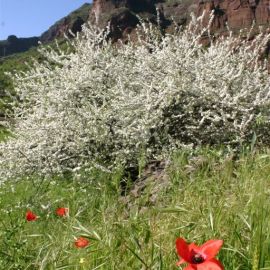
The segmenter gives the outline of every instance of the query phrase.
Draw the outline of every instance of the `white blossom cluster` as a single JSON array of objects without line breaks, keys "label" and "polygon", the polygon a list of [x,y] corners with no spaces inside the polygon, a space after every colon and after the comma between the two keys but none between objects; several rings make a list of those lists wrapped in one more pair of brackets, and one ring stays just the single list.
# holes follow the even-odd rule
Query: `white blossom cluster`
[{"label": "white blossom cluster", "polygon": [[107,41],[106,34],[90,26],[84,26],[81,34],[71,41],[72,52],[68,53],[60,50],[42,50],[49,62],[38,63],[28,72],[16,76],[16,92],[21,99],[14,108],[14,119],[9,127],[13,135],[9,140],[0,144],[0,180],[21,175],[35,174],[48,175],[78,170],[85,167],[102,166],[107,168],[117,162],[132,162],[145,149],[149,157],[160,155],[174,148],[187,145],[218,144],[236,145],[240,143],[249,142],[255,132],[261,142],[270,143],[270,79],[266,65],[259,57],[270,37],[262,34],[252,41],[239,40],[231,35],[213,42],[207,48],[201,44],[201,35],[206,31],[198,32],[197,22],[193,21],[187,28],[162,36],[153,25],[147,26],[143,24],[138,31],[138,39],[136,43],[114,45]]}]

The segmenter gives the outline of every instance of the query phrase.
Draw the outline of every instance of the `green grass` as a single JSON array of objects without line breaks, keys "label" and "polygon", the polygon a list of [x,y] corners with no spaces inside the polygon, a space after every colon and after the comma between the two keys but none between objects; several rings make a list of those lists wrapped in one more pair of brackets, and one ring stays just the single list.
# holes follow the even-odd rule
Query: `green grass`
[{"label": "green grass", "polygon": [[33,61],[32,60],[34,57],[38,61],[44,61],[44,57],[39,54],[36,48],[32,48],[26,52],[19,53],[8,56],[0,59],[0,115],[5,114],[6,110],[11,108],[9,104],[11,100],[9,94],[13,95],[15,94],[14,89],[14,84],[12,76],[7,75],[7,73],[21,72],[21,71],[25,72],[30,68],[25,64],[27,63],[31,65]]},{"label": "green grass", "polygon": [[[255,270],[270,269],[270,158],[269,151],[242,154],[235,162],[231,155],[225,156],[216,150],[206,149],[193,156],[186,152],[178,152],[167,170],[169,181],[166,187],[159,188],[155,202],[150,199],[151,190],[157,185],[152,181],[139,198],[129,197],[128,204],[121,194],[122,171],[118,170],[111,174],[97,171],[81,175],[79,179],[67,178],[55,178],[50,180],[32,179],[22,179],[16,182],[9,181],[1,186],[0,208],[1,213],[0,226],[0,269],[86,269],[182,269],[175,266],[178,259],[175,249],[175,238],[180,237],[200,244],[209,239],[224,239],[224,245],[218,256],[227,270],[248,269]],[[90,246],[84,249],[75,249],[73,240],[80,235],[90,239]],[[65,218],[57,217],[54,212],[59,207],[69,207],[71,216]],[[38,221],[28,222],[24,219],[27,208],[33,210],[39,217]]]},{"label": "green grass", "polygon": [[7,129],[0,125],[0,142],[6,141],[8,138],[9,136],[10,138],[11,134]]}]

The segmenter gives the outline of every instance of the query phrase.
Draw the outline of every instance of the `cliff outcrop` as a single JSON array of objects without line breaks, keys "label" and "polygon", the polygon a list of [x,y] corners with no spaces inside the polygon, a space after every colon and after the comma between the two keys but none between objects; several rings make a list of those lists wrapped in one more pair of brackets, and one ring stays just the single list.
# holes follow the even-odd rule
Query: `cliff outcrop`
[{"label": "cliff outcrop", "polygon": [[186,24],[190,17],[190,13],[193,12],[199,17],[204,12],[206,12],[205,23],[208,23],[210,13],[213,11],[215,16],[212,25],[212,31],[217,34],[227,31],[227,25],[231,30],[236,32],[241,29],[250,27],[254,22],[256,26],[263,26],[266,30],[270,25],[270,0],[94,0],[92,8],[90,12],[89,18],[91,22],[103,28],[109,21],[111,25],[111,34],[115,39],[120,38],[125,38],[126,33],[131,33],[138,22],[137,16],[155,23],[157,20],[157,14],[156,9],[159,10],[161,26],[168,32],[174,23],[181,25]]},{"label": "cliff outcrop", "polygon": [[[257,26],[262,26],[267,29],[270,25],[270,0],[93,0],[93,4],[86,3],[79,8],[57,22],[39,37],[39,40],[44,43],[50,42],[57,38],[63,38],[64,34],[69,35],[69,29],[74,33],[80,32],[84,23],[88,21],[92,24],[95,24],[103,29],[109,22],[111,31],[110,36],[114,42],[119,39],[125,41],[129,35],[133,36],[134,30],[139,22],[139,18],[157,24],[157,9],[160,17],[159,22],[164,31],[170,32],[176,22],[177,25],[183,25],[189,22],[191,11],[199,17],[204,11],[206,12],[205,23],[207,23],[209,18],[209,14],[213,11],[215,15],[212,25],[212,31],[217,34],[222,33],[227,31],[227,24],[233,32],[245,28],[249,28],[254,21]],[[0,57],[6,55],[27,50],[33,46],[37,46],[38,38],[33,38],[21,39],[11,36],[10,40],[0,41]]]},{"label": "cliff outcrop", "polygon": [[213,31],[226,31],[226,24],[233,31],[245,28],[249,28],[254,22],[258,26],[263,26],[266,28],[270,26],[270,0],[198,0],[197,15],[203,14],[204,9],[208,15],[213,9],[215,16],[213,23]]},{"label": "cliff outcrop", "polygon": [[97,25],[101,28],[105,27],[109,22],[110,24],[111,36],[113,40],[121,39],[125,40],[128,34],[132,35],[134,30],[139,22],[139,18],[145,21],[148,21],[155,24],[157,23],[157,16],[159,16],[159,22],[161,27],[165,30],[169,30],[174,23],[181,25],[185,24],[188,20],[192,11],[196,12],[197,9],[196,0],[119,0],[94,0],[92,8],[89,14],[89,18],[90,22]]},{"label": "cliff outcrop", "polygon": [[69,14],[65,17],[61,19],[53,25],[39,37],[19,38],[14,35],[11,35],[5,40],[0,41],[0,57],[4,57],[12,54],[17,53],[23,52],[28,50],[32,47],[36,47],[39,41],[46,43],[52,41],[57,38],[63,38],[65,34],[69,35],[69,29],[74,33],[80,32],[82,28],[82,24],[88,21],[89,11],[92,5],[86,3],[79,8]]}]

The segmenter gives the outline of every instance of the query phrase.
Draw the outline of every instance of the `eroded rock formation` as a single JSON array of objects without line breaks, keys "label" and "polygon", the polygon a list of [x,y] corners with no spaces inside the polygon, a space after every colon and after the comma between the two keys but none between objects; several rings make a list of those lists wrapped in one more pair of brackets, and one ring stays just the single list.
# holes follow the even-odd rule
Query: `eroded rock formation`
[{"label": "eroded rock formation", "polygon": [[254,22],[258,25],[268,27],[270,22],[270,0],[198,0],[197,16],[198,15],[202,14],[204,10],[209,14],[213,9],[215,16],[213,23],[213,30],[218,31],[222,31],[226,29],[226,23],[231,30],[238,30],[244,28],[249,28]]},{"label": "eroded rock formation", "polygon": [[234,31],[244,28],[248,28],[255,22],[256,26],[261,26],[268,28],[270,24],[270,0],[169,0],[94,0],[92,8],[90,12],[90,18],[91,22],[103,27],[110,21],[113,29],[112,34],[116,38],[123,38],[123,33],[127,32],[130,33],[137,23],[136,15],[154,22],[156,21],[156,8],[160,13],[162,26],[168,31],[172,25],[172,19],[179,25],[187,23],[190,17],[190,13],[193,12],[199,17],[205,10],[206,14],[204,21],[208,22],[210,13],[213,11],[215,15],[212,25],[212,30],[218,34],[227,30],[227,26]]},{"label": "eroded rock formation", "polygon": [[[56,38],[61,38],[71,30],[74,33],[81,32],[82,24],[88,21],[103,28],[110,22],[111,32],[110,37],[115,41],[119,39],[126,40],[129,35],[134,35],[134,30],[139,22],[138,16],[142,19],[153,23],[157,23],[157,9],[159,10],[160,24],[164,30],[169,32],[174,26],[174,24],[181,25],[186,24],[189,20],[192,11],[195,15],[200,16],[205,10],[206,14],[204,19],[205,25],[209,19],[209,14],[213,11],[215,15],[212,25],[212,31],[217,34],[222,33],[227,31],[227,24],[233,31],[245,28],[249,28],[254,21],[257,26],[263,26],[266,30],[270,25],[270,0],[93,0],[93,4],[85,4],[57,22],[41,35],[39,39],[44,43],[54,40]],[[8,47],[9,45],[8,41],[2,41],[3,48],[0,53],[0,57],[4,55],[21,51],[22,50],[14,50]]]}]

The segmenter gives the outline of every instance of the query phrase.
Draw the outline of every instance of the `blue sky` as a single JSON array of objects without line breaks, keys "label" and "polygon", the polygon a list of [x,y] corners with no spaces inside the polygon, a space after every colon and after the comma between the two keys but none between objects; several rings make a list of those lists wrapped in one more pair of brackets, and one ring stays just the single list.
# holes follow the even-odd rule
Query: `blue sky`
[{"label": "blue sky", "polygon": [[85,3],[89,3],[93,1],[87,0],[0,0],[0,40],[6,39],[10,35],[15,35],[18,37],[23,37],[38,36],[49,28],[53,24],[57,21]]}]

